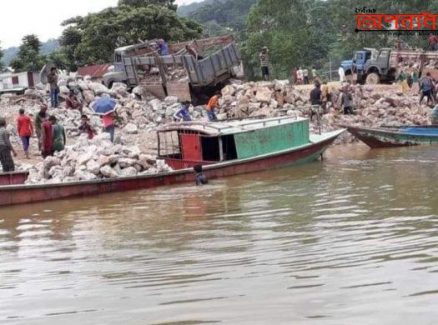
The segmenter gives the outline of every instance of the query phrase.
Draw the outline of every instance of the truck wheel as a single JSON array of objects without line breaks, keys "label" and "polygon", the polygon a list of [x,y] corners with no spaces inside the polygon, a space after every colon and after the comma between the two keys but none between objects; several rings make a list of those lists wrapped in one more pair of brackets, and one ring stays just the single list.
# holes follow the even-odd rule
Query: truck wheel
[{"label": "truck wheel", "polygon": [[373,73],[368,74],[366,78],[366,84],[378,84],[380,82],[380,78],[378,74],[373,72]]}]

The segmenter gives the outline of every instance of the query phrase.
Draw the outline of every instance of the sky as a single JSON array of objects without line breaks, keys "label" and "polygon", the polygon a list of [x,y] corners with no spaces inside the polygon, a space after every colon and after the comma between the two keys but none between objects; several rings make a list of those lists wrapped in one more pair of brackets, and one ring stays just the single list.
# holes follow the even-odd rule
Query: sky
[{"label": "sky", "polygon": [[[61,22],[69,18],[79,15],[83,16],[90,12],[95,12],[117,4],[118,0],[76,0],[72,1],[62,0],[4,0],[0,2],[1,17],[0,20],[0,46],[3,49],[13,46],[19,46],[24,35],[36,34],[42,42],[46,41],[51,38],[56,38],[60,36],[62,32]],[[187,4],[201,0],[176,0],[177,5]]]}]

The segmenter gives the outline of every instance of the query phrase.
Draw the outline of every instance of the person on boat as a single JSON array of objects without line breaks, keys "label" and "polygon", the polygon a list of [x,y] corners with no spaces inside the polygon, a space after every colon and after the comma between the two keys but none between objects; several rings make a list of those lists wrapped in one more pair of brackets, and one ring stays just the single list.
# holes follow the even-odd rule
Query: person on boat
[{"label": "person on boat", "polygon": [[210,122],[217,121],[216,110],[219,106],[219,99],[221,98],[221,94],[222,93],[218,92],[213,96],[211,97],[208,103],[206,108],[207,112],[207,115]]},{"label": "person on boat", "polygon": [[353,114],[354,114],[353,107],[352,109],[353,103],[353,97],[351,93],[348,88],[349,87],[343,87],[345,88],[341,89],[341,106],[343,107],[344,115]]},{"label": "person on boat", "polygon": [[66,136],[64,127],[58,123],[56,117],[54,116],[50,116],[49,119],[53,127],[53,151],[55,152],[59,152],[63,150],[64,150],[65,145],[66,141]]},{"label": "person on boat", "polygon": [[48,118],[47,109],[47,105],[43,104],[40,106],[40,110],[37,114],[34,121],[35,125],[35,132],[37,136],[38,142],[38,148],[41,152],[42,142],[42,123]]},{"label": "person on boat", "polygon": [[420,105],[422,102],[424,97],[427,97],[427,103],[428,105],[430,100],[431,101],[433,105],[435,102],[432,95],[434,85],[431,77],[431,73],[427,72],[426,76],[420,79],[420,88],[421,94],[419,102]]},{"label": "person on boat", "polygon": [[202,165],[196,165],[194,166],[195,176],[195,181],[197,186],[200,185],[204,185],[208,183],[208,181],[204,173],[203,174],[203,169]]},{"label": "person on boat", "polygon": [[82,115],[81,118],[81,125],[79,126],[79,130],[81,134],[87,134],[89,140],[93,139],[93,138],[96,133],[96,132],[89,123],[89,119],[87,115]]},{"label": "person on boat", "polygon": [[113,112],[110,113],[103,116],[102,117],[102,121],[104,128],[104,132],[106,132],[110,134],[110,138],[111,142],[114,142],[115,130],[115,116]]},{"label": "person on boat", "polygon": [[318,114],[322,104],[321,97],[322,99],[322,94],[320,84],[319,82],[314,82],[314,87],[310,93],[310,101],[312,106],[311,109],[310,114],[310,118],[311,122],[313,120],[313,116]]},{"label": "person on boat", "polygon": [[67,98],[66,97],[66,101],[65,105],[67,109],[76,109],[82,112],[82,108],[83,106],[81,102],[78,98],[73,89],[71,89],[69,94]]},{"label": "person on boat", "polygon": [[188,101],[183,101],[179,109],[175,113],[173,116],[174,120],[177,121],[182,121],[186,122],[188,121],[192,121],[192,120],[189,109],[190,105],[190,102]]},{"label": "person on boat", "polygon": [[50,120],[46,119],[42,124],[41,137],[41,153],[43,158],[45,158],[48,156],[52,156],[54,152],[53,147],[53,126]]},{"label": "person on boat", "polygon": [[15,169],[15,165],[11,153],[11,151],[15,158],[17,154],[12,145],[10,141],[10,134],[6,127],[6,121],[4,118],[0,118],[0,162],[2,166],[3,172],[13,172]]}]

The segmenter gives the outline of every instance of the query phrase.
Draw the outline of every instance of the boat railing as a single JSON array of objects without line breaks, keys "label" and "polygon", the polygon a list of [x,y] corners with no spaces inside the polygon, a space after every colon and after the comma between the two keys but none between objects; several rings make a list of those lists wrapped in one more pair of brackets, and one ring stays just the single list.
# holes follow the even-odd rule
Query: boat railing
[{"label": "boat railing", "polygon": [[[259,124],[263,127],[265,127],[273,122],[277,122],[278,125],[282,124],[282,122],[287,120],[291,121],[293,120],[295,121],[299,119],[296,117],[283,117],[275,117],[259,120],[245,122],[241,124],[232,124],[216,125],[210,122],[201,122],[193,121],[187,122],[171,123],[157,129],[158,132],[164,131],[168,131],[178,129],[186,129],[190,130],[192,126],[200,127],[204,130],[213,129],[219,133],[226,130],[239,128],[243,130],[248,130],[247,126],[253,126]],[[229,121],[223,121],[226,122],[231,122]]]}]

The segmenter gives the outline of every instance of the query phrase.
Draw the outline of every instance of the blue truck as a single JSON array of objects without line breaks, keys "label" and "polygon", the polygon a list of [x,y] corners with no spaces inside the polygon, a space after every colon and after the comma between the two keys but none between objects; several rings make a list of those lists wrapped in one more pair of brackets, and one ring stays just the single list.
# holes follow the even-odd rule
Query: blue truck
[{"label": "blue truck", "polygon": [[340,63],[343,69],[347,80],[355,80],[361,84],[368,84],[389,83],[394,82],[399,72],[399,66],[416,66],[420,75],[430,71],[432,76],[438,78],[438,72],[431,63],[437,62],[438,58],[438,51],[406,50],[395,50],[388,48],[383,48],[379,50],[371,48],[363,48],[365,49],[354,52],[352,60],[345,60]]}]

